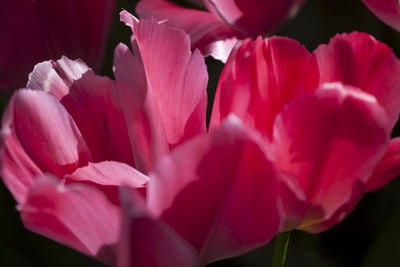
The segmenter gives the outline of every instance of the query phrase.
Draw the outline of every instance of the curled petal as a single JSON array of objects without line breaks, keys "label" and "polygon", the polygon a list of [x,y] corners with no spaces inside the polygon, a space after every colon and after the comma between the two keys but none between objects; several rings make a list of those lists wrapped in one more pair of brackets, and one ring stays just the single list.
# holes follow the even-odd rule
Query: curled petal
[{"label": "curled petal", "polygon": [[86,164],[91,158],[85,142],[80,133],[73,120],[57,99],[41,91],[25,90],[17,91],[12,99],[13,103],[13,129],[19,141],[29,157],[32,159],[43,172],[50,172],[60,177],[72,172],[77,168]]},{"label": "curled petal", "polygon": [[179,266],[196,267],[196,255],[195,250],[172,229],[172,228],[162,221],[154,218],[143,209],[144,207],[139,195],[135,191],[122,188],[121,194],[123,205],[123,213],[121,237],[118,248],[118,267],[144,267],[151,266],[158,267]]},{"label": "curled petal", "polygon": [[379,18],[387,24],[399,31],[400,31],[400,9],[398,0],[363,0],[364,4]]},{"label": "curled petal", "polygon": [[363,33],[353,32],[354,33],[337,35],[331,39],[328,45],[322,45],[318,47],[314,53],[318,60],[321,84],[327,82],[339,82],[359,88],[364,91],[375,96],[381,105],[384,107],[393,126],[397,120],[400,112],[400,98],[396,96],[400,95],[400,61],[389,47],[367,34]]},{"label": "curled petal", "polygon": [[[278,115],[274,124],[273,141],[271,148],[275,164],[280,171],[294,177],[306,195],[307,202],[311,205],[299,228],[308,229],[331,218],[340,207],[345,206],[349,209],[353,207],[356,202],[351,200],[360,198],[354,194],[353,188],[356,183],[365,184],[372,171],[385,152],[389,137],[390,127],[386,113],[373,96],[351,87],[338,84],[326,84],[314,93],[306,94],[286,105]],[[349,201],[353,205],[346,205]]]},{"label": "curled petal", "polygon": [[255,248],[269,241],[282,226],[281,212],[278,206],[278,180],[274,169],[258,144],[258,138],[244,128],[237,118],[230,118],[227,122],[207,136],[203,135],[189,141],[175,149],[170,156],[161,159],[155,168],[154,173],[148,187],[148,209],[156,216],[160,216],[186,240],[197,249],[202,264],[215,260],[240,254]]},{"label": "curled petal", "polygon": [[[225,62],[229,53],[237,40],[242,35],[209,12],[185,8],[179,6],[170,2],[161,0],[141,0],[136,8],[136,11],[142,19],[148,19],[153,18],[161,22],[170,26],[182,29],[190,35],[192,51],[197,48],[206,56],[211,55],[215,58]],[[233,39],[233,41],[227,41]]]},{"label": "curled petal", "polygon": [[106,161],[98,163],[91,163],[87,166],[79,168],[73,173],[64,178],[66,183],[76,183],[76,182],[89,184],[98,187],[109,198],[111,202],[119,205],[119,192],[118,194],[119,187],[124,186],[131,188],[138,188],[143,190],[149,180],[149,178],[143,174],[126,164],[112,161]]},{"label": "curled petal", "polygon": [[31,188],[26,201],[20,207],[21,216],[25,226],[29,229],[33,231],[71,247],[98,259],[106,263],[111,264],[115,261],[114,256],[114,246],[119,238],[120,232],[120,212],[118,208],[108,202],[106,198],[101,192],[94,188],[86,185],[69,185],[67,186],[57,183],[57,180],[49,176],[42,176],[35,181]]},{"label": "curled petal", "polygon": [[385,154],[375,169],[371,176],[368,180],[366,190],[369,191],[377,190],[399,176],[400,172],[400,138],[398,137],[391,140],[389,144],[388,148]]}]

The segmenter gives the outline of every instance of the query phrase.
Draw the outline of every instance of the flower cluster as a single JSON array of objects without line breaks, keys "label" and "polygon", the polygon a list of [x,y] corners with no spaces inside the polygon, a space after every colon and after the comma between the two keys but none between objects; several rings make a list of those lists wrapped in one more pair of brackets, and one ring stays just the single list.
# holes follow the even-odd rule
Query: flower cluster
[{"label": "flower cluster", "polygon": [[[93,67],[98,66],[105,36],[110,21],[102,18],[113,13],[115,1],[82,1],[91,8],[86,18],[93,24],[101,22],[104,29],[88,25],[86,21],[72,20],[76,24],[58,25],[49,23],[52,17],[38,16],[53,3],[39,0],[22,1],[0,3],[0,15],[13,14],[18,8],[35,23],[31,42],[50,45],[17,62],[14,54],[22,50],[20,40],[0,44],[0,54],[6,60],[0,64],[0,85],[6,87],[20,86],[26,71],[36,63],[25,87],[14,92],[3,114],[1,133],[1,178],[17,202],[23,223],[29,229],[113,266],[201,266],[217,260],[242,254],[267,243],[280,232],[299,229],[314,233],[325,231],[345,218],[366,192],[381,188],[399,175],[400,138],[390,138],[400,112],[400,61],[389,47],[367,34],[356,32],[337,35],[311,53],[295,40],[281,37],[263,38],[257,35],[269,32],[300,7],[303,0],[263,1],[192,1],[209,11],[184,8],[164,0],[141,0],[137,8],[141,21],[126,11],[120,13],[121,19],[132,31],[130,48],[122,43],[115,48],[113,70],[115,79],[99,76],[82,59],[70,60],[78,54]],[[204,58],[207,54],[226,62],[217,88],[208,130],[206,123],[208,73]],[[391,26],[398,27],[399,12],[386,12],[395,1],[365,1],[366,5]],[[76,1],[60,1],[55,10],[69,8],[79,12],[84,8]],[[10,31],[21,25],[0,24],[0,31]],[[68,26],[61,39],[53,37]],[[269,16],[259,5],[268,6]]]}]

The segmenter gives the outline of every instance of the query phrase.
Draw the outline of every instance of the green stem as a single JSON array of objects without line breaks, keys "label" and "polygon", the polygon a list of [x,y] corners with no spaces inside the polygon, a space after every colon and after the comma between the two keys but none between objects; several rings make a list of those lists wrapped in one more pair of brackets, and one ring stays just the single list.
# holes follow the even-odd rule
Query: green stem
[{"label": "green stem", "polygon": [[284,266],[286,259],[287,250],[290,238],[291,231],[287,231],[287,232],[280,233],[276,238],[274,248],[272,263],[271,267],[284,267]]}]

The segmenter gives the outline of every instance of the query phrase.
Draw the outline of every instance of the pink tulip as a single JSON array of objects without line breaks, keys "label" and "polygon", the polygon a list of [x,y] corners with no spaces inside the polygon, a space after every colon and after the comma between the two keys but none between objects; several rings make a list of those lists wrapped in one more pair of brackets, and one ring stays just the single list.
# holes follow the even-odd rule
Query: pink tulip
[{"label": "pink tulip", "polygon": [[313,232],[323,231],[342,220],[354,207],[365,191],[377,189],[389,182],[399,174],[399,139],[388,140],[400,111],[400,62],[390,48],[366,34],[354,32],[350,34],[337,35],[326,45],[321,45],[312,54],[294,40],[277,37],[263,40],[259,37],[256,41],[246,40],[234,49],[223,71],[217,90],[211,121],[211,129],[219,125],[222,119],[232,113],[240,118],[263,138],[265,152],[285,178],[292,182],[281,193],[287,216],[285,229],[298,228]]},{"label": "pink tulip", "polygon": [[134,36],[132,43],[134,54],[124,45],[120,44],[115,51],[115,72],[116,82],[106,77],[97,76],[82,60],[70,60],[64,57],[57,61],[48,61],[37,64],[29,77],[27,88],[15,92],[3,116],[1,135],[2,144],[1,177],[17,201],[25,227],[110,264],[115,262],[115,248],[120,236],[120,213],[119,187],[124,186],[136,190],[145,197],[148,174],[157,159],[166,154],[173,148],[193,136],[206,131],[207,73],[203,57],[199,52],[190,53],[189,37],[181,30],[170,28],[152,21],[136,22],[132,16],[124,13],[123,18],[131,24]]},{"label": "pink tulip", "polygon": [[242,39],[247,36],[250,37],[255,37],[259,35],[269,33],[274,30],[288,17],[293,16],[305,0],[283,0],[279,1],[263,0],[250,0],[245,1],[231,0],[215,0],[201,1],[197,0],[193,1],[209,10],[209,12],[181,7],[170,2],[162,0],[141,0],[137,6],[136,11],[141,18],[154,18],[170,25],[184,29],[191,36],[192,48],[197,48],[201,50],[204,55],[211,55],[215,58],[225,62],[229,53],[238,39]]},{"label": "pink tulip", "polygon": [[397,0],[363,0],[364,4],[379,18],[384,22],[395,29],[399,31],[400,31],[400,10],[399,1]]},{"label": "pink tulip", "polygon": [[[157,163],[147,187],[147,197],[144,201],[142,195],[135,192],[124,192],[125,206],[123,228],[119,252],[119,267],[138,266],[202,266],[207,263],[219,259],[233,256],[246,252],[266,243],[282,228],[282,211],[278,195],[280,186],[276,171],[259,144],[259,140],[236,118],[229,118],[217,129],[209,135],[201,135],[176,148],[168,157],[164,157]],[[157,256],[151,258],[151,250],[156,250]]]},{"label": "pink tulip", "polygon": [[46,0],[5,0],[0,2],[0,30],[3,40],[0,44],[0,89],[7,88],[18,88],[26,85],[27,77],[36,63],[58,57],[65,55],[71,58],[81,58],[96,69],[101,66],[105,44],[115,10],[116,0],[62,0],[58,1]]}]

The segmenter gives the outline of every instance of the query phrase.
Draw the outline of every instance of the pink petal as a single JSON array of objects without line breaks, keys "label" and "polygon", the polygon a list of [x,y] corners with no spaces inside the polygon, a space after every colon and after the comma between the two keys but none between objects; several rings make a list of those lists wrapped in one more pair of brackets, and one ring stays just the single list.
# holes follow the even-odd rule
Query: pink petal
[{"label": "pink petal", "polygon": [[38,90],[47,92],[54,96],[60,100],[69,93],[69,89],[72,83],[76,80],[82,77],[83,74],[91,69],[81,60],[71,60],[64,56],[62,58],[56,61],[47,61],[36,64],[33,70],[29,75],[29,79],[26,88],[31,89]]},{"label": "pink petal", "polygon": [[306,0],[282,0],[278,1],[272,0],[209,0],[205,2],[207,6],[216,16],[220,16],[222,20],[241,32],[245,35],[251,37],[255,37],[275,30],[286,18],[295,14],[299,8]]},{"label": "pink petal", "polygon": [[13,127],[12,129],[27,154],[38,167],[44,172],[50,172],[60,177],[72,172],[77,168],[86,164],[91,158],[85,142],[71,117],[57,99],[41,91],[23,90],[16,92],[13,98]]},{"label": "pink petal", "polygon": [[281,215],[278,203],[278,181],[275,171],[256,141],[259,139],[246,130],[242,124],[236,118],[232,118],[208,136],[202,135],[176,148],[169,157],[162,158],[156,166],[148,187],[148,207],[155,216],[160,216],[199,252],[202,263],[236,255],[249,251],[269,241],[281,227]]},{"label": "pink petal", "polygon": [[258,38],[254,42],[248,39],[234,49],[224,69],[219,82],[215,98],[210,124],[211,128],[219,125],[221,121],[232,112],[265,136],[270,136],[272,132],[272,126],[277,113],[286,102],[306,91],[314,90],[318,85],[318,71],[315,59],[309,52],[296,41],[279,37],[275,37],[265,40]]},{"label": "pink petal", "polygon": [[[326,84],[315,92],[306,94],[286,105],[278,115],[274,125],[272,149],[276,166],[281,171],[296,178],[299,185],[303,190],[311,207],[299,228],[309,230],[315,225],[330,219],[341,206],[347,206],[348,211],[356,205],[351,199],[357,199],[361,196],[354,195],[353,189],[356,183],[365,183],[385,151],[389,136],[390,126],[385,112],[373,96],[354,88],[338,84]],[[353,205],[347,205],[349,201]]]},{"label": "pink petal", "polygon": [[132,266],[139,267],[145,267],[150,266],[159,267],[178,266],[193,267],[198,266],[196,263],[196,254],[193,248],[172,229],[166,224],[160,220],[152,218],[148,213],[143,210],[140,203],[130,200],[129,191],[125,189],[122,193],[122,198],[125,199],[122,228],[121,239],[118,249],[118,267],[128,267]]},{"label": "pink petal", "polygon": [[34,182],[35,176],[43,173],[27,154],[19,141],[13,128],[14,98],[12,98],[3,114],[1,134],[1,177],[7,187],[13,195],[18,203],[23,203],[27,195],[30,185]]},{"label": "pink petal", "polygon": [[[233,47],[238,37],[242,37],[240,34],[213,15],[208,12],[186,8],[184,8],[170,2],[161,0],[141,0],[137,6],[136,11],[139,15],[141,19],[148,19],[153,18],[161,22],[170,26],[182,29],[190,35],[191,41],[191,46],[193,50],[197,48],[205,55],[211,55],[216,58],[225,62],[227,57],[226,56]],[[227,41],[234,38],[234,41]]]},{"label": "pink petal", "polygon": [[130,148],[130,144],[126,122],[121,103],[116,86],[115,82],[107,77],[97,76],[94,72],[90,70],[79,79],[74,82],[69,89],[69,94],[63,97],[61,102],[75,121],[85,140],[95,161],[111,160],[123,162],[134,166],[132,150]]},{"label": "pink petal", "polygon": [[385,109],[388,114],[390,120],[394,126],[400,112],[400,99],[398,96],[400,93],[400,62],[391,49],[384,44],[376,40],[372,36],[362,33],[354,32],[350,34],[337,35],[326,45],[322,45],[314,52],[318,59],[321,78],[321,83],[328,82],[340,82],[357,87],[375,96],[379,102]]},{"label": "pink petal", "polygon": [[400,172],[400,136],[391,140],[390,141],[388,148],[385,154],[377,166],[372,174],[369,178],[367,182],[367,186],[366,190],[371,191],[376,190],[384,186],[399,176]]},{"label": "pink petal", "polygon": [[0,42],[0,80],[4,80],[4,84],[9,88],[21,87],[26,83],[28,74],[36,63],[65,55],[72,58],[81,58],[95,68],[99,68],[102,61],[104,46],[112,20],[116,4],[116,0],[63,0],[59,1],[45,0],[36,1],[26,0],[5,0],[0,2],[0,31],[3,36],[7,36],[7,42]]},{"label": "pink petal", "polygon": [[[135,40],[132,44],[135,56],[132,56],[128,49],[122,45],[117,46],[115,57],[115,75],[122,100],[126,98],[127,103],[123,103],[129,128],[131,141],[135,156],[135,161],[139,170],[146,171],[150,169],[155,159],[165,152],[164,137],[171,148],[195,135],[206,131],[205,120],[207,100],[206,89],[208,77],[205,63],[200,53],[196,51],[192,54],[189,45],[189,38],[183,31],[158,24],[154,21],[144,21],[136,23],[133,18],[127,22],[133,25],[132,29]],[[121,17],[127,20],[130,15],[122,11]]]},{"label": "pink petal", "polygon": [[87,143],[92,155],[94,161],[112,160],[119,161],[134,165],[132,152],[130,146],[126,123],[116,87],[114,81],[106,77],[97,76],[85,63],[80,60],[71,60],[63,56],[60,60],[44,62],[36,65],[30,77],[27,87],[31,89],[46,91],[59,99],[72,117],[77,125]]},{"label": "pink petal", "polygon": [[399,31],[400,31],[400,11],[399,2],[396,0],[363,0],[364,4],[379,18],[387,24]]},{"label": "pink petal", "polygon": [[128,127],[128,132],[133,153],[136,168],[143,173],[148,173],[152,168],[155,160],[168,152],[168,145],[156,102],[152,90],[149,90],[145,72],[141,61],[140,54],[133,55],[125,45],[120,44],[115,48],[114,63],[114,71],[123,109]]},{"label": "pink petal", "polygon": [[111,265],[114,261],[114,251],[113,247],[120,235],[120,213],[118,208],[108,202],[104,195],[94,188],[86,185],[72,185],[66,186],[57,183],[55,179],[49,176],[44,176],[37,179],[32,186],[28,197],[26,201],[20,208],[22,219],[26,227],[31,230],[96,258]]},{"label": "pink petal", "polygon": [[108,161],[97,163],[91,163],[87,166],[79,168],[73,173],[65,178],[66,183],[84,183],[98,187],[109,199],[113,203],[119,205],[119,195],[118,191],[119,187],[124,186],[132,188],[144,188],[148,182],[149,178],[143,174],[126,164],[118,162]]}]

